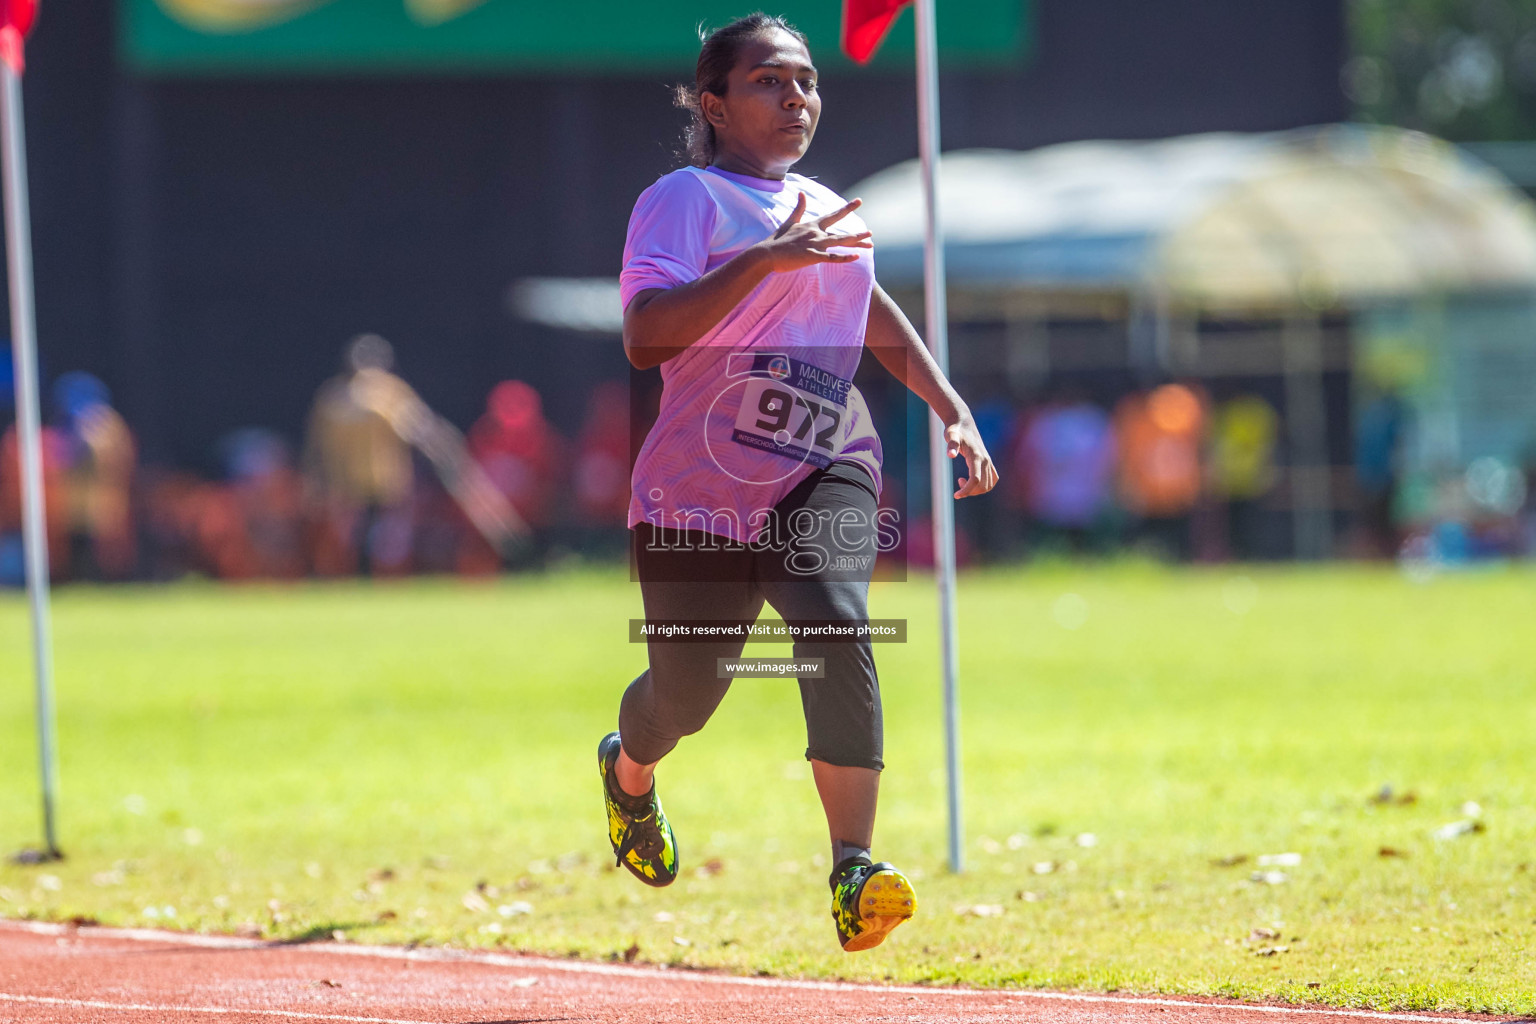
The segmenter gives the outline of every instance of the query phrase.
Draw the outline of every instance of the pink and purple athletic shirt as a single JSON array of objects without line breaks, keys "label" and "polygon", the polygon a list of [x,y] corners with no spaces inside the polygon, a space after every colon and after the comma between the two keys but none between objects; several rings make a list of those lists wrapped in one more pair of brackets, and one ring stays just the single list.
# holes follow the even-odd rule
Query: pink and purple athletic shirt
[{"label": "pink and purple athletic shirt", "polygon": [[[664,385],[658,417],[636,458],[627,525],[701,529],[746,543],[753,540],[773,507],[812,472],[835,462],[853,462],[868,471],[880,488],[882,449],[864,399],[851,382],[861,358],[874,274],[871,249],[830,249],[859,256],[847,263],[818,263],[795,271],[771,273],[706,335],[660,365]],[[812,179],[789,173],[783,181],[759,179],[709,168],[685,167],[665,175],[640,195],[629,223],[620,283],[624,308],[643,290],[688,284],[774,233],[792,213],[802,191],[808,200],[802,222],[826,215],[846,205],[844,199]],[[827,230],[852,234],[867,230],[856,214],[849,214]]]}]

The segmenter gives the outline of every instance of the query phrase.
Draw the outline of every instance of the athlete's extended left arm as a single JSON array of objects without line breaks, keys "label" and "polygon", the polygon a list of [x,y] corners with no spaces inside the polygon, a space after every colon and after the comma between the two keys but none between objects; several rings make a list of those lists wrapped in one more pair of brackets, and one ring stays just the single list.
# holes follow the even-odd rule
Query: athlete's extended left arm
[{"label": "athlete's extended left arm", "polygon": [[925,401],[943,422],[948,457],[963,455],[969,473],[955,493],[954,498],[985,494],[998,483],[998,474],[977,429],[969,408],[942,373],[916,331],[899,307],[877,283],[873,289],[864,342],[879,362],[907,387]]}]

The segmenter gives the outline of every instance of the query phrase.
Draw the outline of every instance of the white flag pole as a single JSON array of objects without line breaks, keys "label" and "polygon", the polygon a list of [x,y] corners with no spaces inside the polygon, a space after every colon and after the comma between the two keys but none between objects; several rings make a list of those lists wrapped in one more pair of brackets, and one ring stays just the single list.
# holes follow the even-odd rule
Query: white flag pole
[{"label": "white flag pole", "polygon": [[21,93],[20,40],[8,40],[6,59],[0,61],[0,132],[3,136],[3,186],[17,422],[22,468],[23,520],[26,582],[30,601],[35,674],[36,711],[42,790],[45,847],[40,856],[46,859],[60,858],[55,826],[57,759],[55,742],[49,609],[49,577],[44,510],[40,429],[40,405],[36,342],[28,193]]},{"label": "white flag pole", "polygon": [[[947,453],[943,422],[930,410],[930,464],[934,550],[939,599],[949,833],[949,862],[952,873],[963,871],[958,705],[958,659],[955,590],[955,552],[953,506],[953,474]],[[925,211],[924,285],[927,343],[940,371],[948,375],[946,279],[937,183],[940,155],[940,132],[934,0],[915,0],[919,140]]]}]

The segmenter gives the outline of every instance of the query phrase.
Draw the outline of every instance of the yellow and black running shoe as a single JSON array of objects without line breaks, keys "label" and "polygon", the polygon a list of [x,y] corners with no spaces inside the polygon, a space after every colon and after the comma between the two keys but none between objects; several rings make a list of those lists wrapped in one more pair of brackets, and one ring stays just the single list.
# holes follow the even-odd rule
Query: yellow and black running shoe
[{"label": "yellow and black running shoe", "polygon": [[879,945],[894,929],[912,916],[916,908],[916,896],[910,881],[892,864],[885,862],[872,863],[863,857],[849,859],[836,866],[830,879],[832,890],[832,915],[836,924],[840,943],[844,951],[851,952],[869,949]]},{"label": "yellow and black running shoe", "polygon": [[678,868],[675,837],[655,792],[654,781],[649,793],[642,797],[633,797],[623,794],[614,775],[614,765],[621,747],[619,733],[614,731],[603,738],[598,749],[598,760],[603,783],[610,842],[616,857],[616,865],[622,865],[643,882],[654,887],[664,887],[675,880]]}]

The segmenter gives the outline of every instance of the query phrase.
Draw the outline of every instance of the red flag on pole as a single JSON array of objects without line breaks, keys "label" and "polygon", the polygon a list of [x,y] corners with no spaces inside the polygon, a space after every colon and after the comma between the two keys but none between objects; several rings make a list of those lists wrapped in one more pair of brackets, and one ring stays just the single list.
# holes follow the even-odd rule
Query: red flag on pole
[{"label": "red flag on pole", "polygon": [[35,22],[38,0],[0,0],[0,59],[19,75],[24,69],[23,42]]},{"label": "red flag on pole", "polygon": [[35,20],[38,0],[0,0],[0,18],[6,26],[13,27],[20,35],[25,36],[29,33]]},{"label": "red flag on pole", "polygon": [[864,64],[871,59],[901,11],[912,0],[844,0],[841,40],[842,49],[855,63]]}]

